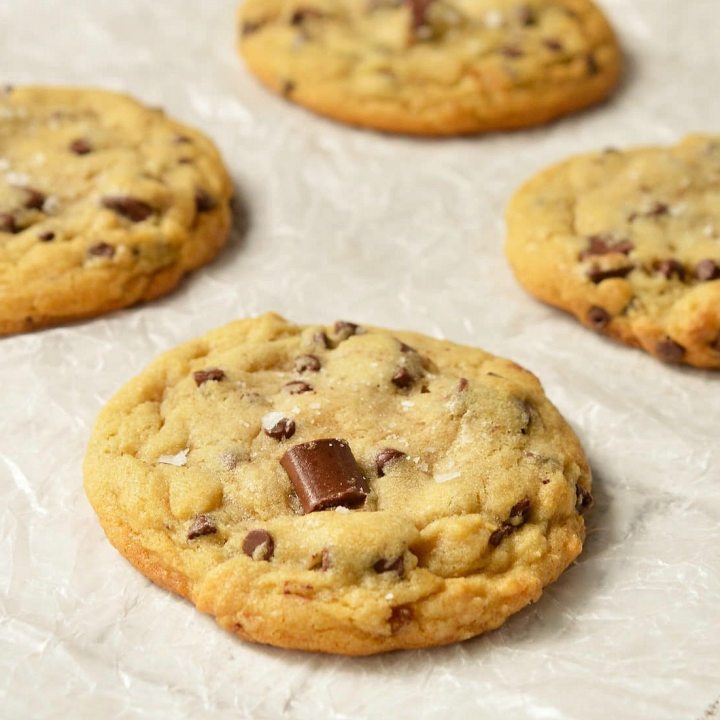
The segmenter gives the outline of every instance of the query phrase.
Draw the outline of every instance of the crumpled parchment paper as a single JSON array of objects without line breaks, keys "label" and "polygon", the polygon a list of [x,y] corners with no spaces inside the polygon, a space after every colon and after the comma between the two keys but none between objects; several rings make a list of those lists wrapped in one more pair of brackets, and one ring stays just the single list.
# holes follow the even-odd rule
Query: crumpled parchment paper
[{"label": "crumpled parchment paper", "polygon": [[[664,367],[649,357],[590,334],[574,321],[526,296],[513,280],[502,254],[504,204],[517,184],[544,165],[576,152],[607,146],[672,142],[688,130],[718,130],[720,95],[717,33],[720,11],[717,0],[603,0],[628,52],[625,86],[611,103],[543,129],[462,140],[420,141],[361,132],[319,119],[268,94],[246,72],[234,52],[235,0],[123,0],[0,0],[0,64],[3,82],[92,84],[130,92],[209,132],[224,151],[248,214],[223,254],[163,301],[68,327],[0,340],[0,715],[4,718],[341,718],[476,718],[697,720],[720,717],[720,374]],[[242,644],[186,603],[152,585],[126,563],[107,542],[82,492],[81,463],[93,419],[112,393],[160,352],[225,322],[270,308],[303,323],[347,319],[415,330],[483,347],[532,368],[581,437],[594,466],[596,507],[589,517],[589,538],[581,559],[536,603],[487,636],[445,648],[358,659],[319,656]]]}]

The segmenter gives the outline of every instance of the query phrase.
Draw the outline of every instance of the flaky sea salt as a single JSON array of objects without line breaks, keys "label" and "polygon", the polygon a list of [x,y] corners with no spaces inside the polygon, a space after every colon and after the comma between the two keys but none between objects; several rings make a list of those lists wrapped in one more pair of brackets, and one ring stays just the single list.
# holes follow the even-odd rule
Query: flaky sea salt
[{"label": "flaky sea salt", "polygon": [[440,484],[456,479],[462,474],[458,471],[452,471],[454,472],[442,473],[438,474],[434,476],[434,481],[439,484]]},{"label": "flaky sea salt", "polygon": [[180,467],[187,465],[187,458],[189,451],[188,447],[174,455],[163,455],[159,456],[157,462],[160,464],[166,464]]},{"label": "flaky sea salt", "polygon": [[59,209],[60,205],[60,201],[58,197],[54,195],[49,195],[45,200],[43,204],[43,212],[50,214],[54,213]]},{"label": "flaky sea salt", "polygon": [[335,512],[342,514],[346,514],[351,513],[349,509],[343,506],[338,506],[335,508]]},{"label": "flaky sea salt", "polygon": [[281,412],[273,411],[268,413],[263,416],[261,421],[261,425],[264,430],[268,432],[278,425],[279,422],[286,418]]},{"label": "flaky sea salt", "polygon": [[30,178],[27,174],[18,172],[13,172],[11,171],[6,173],[5,178],[7,183],[12,186],[19,187],[24,187],[30,184]]},{"label": "flaky sea salt", "polygon": [[401,401],[402,408],[408,409],[414,407],[415,403],[411,401],[405,400]]}]

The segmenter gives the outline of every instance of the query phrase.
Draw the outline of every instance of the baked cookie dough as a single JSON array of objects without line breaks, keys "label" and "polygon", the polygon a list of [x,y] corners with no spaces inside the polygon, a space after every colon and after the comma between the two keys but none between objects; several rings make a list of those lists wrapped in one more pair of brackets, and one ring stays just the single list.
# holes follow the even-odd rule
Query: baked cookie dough
[{"label": "baked cookie dough", "polygon": [[248,0],[240,7],[239,48],[251,71],[273,90],[317,112],[348,123],[393,132],[423,135],[457,135],[538,125],[603,100],[617,84],[621,69],[621,53],[610,24],[591,0]]},{"label": "baked cookie dough", "polygon": [[332,327],[299,327],[272,314],[231,324],[163,355],[118,393],[102,411],[90,441],[85,466],[85,489],[111,542],[134,566],[158,584],[184,596],[240,638],[290,648],[355,655],[451,643],[491,629],[539,596],[581,552],[584,535],[583,511],[591,504],[591,473],[577,438],[544,394],[538,379],[517,365],[476,349],[405,332],[393,332],[340,321]]},{"label": "baked cookie dough", "polygon": [[43,87],[22,87],[0,90],[0,336],[107,312],[168,293],[187,272],[209,261],[225,242],[230,226],[231,182],[216,148],[203,134],[169,119],[162,111],[144,107],[129,97],[99,90]]},{"label": "baked cookie dough", "polygon": [[620,151],[612,149],[571,159],[537,175],[524,185],[512,199],[507,212],[507,254],[517,278],[533,295],[576,316],[586,326],[646,351],[665,362],[682,363],[705,368],[720,369],[720,135],[690,135],[675,147],[654,147]]}]

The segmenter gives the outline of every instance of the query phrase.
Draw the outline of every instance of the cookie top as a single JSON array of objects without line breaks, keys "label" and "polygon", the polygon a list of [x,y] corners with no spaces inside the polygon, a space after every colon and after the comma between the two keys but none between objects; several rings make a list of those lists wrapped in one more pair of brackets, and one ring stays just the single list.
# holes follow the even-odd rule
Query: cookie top
[{"label": "cookie top", "polygon": [[0,336],[93,315],[155,297],[172,289],[186,272],[210,260],[224,243],[230,226],[231,183],[217,150],[205,136],[166,117],[162,111],[144,107],[129,97],[97,90],[39,87],[22,87],[0,91]]},{"label": "cookie top", "polygon": [[618,82],[622,57],[612,29],[598,8],[589,0],[247,0],[240,8],[239,47],[253,73],[272,88],[305,107],[339,120],[386,131],[426,135],[456,135],[537,125],[602,100]]},{"label": "cookie top", "polygon": [[341,322],[332,327],[292,325],[274,314],[231,324],[163,355],[114,397],[100,415],[90,442],[85,465],[86,491],[111,542],[154,582],[185,596],[242,638],[285,647],[348,654],[363,654],[448,643],[491,629],[538,596],[580,552],[584,535],[582,512],[590,503],[590,472],[580,445],[533,375],[513,363],[475,349],[405,332],[398,333]]},{"label": "cookie top", "polygon": [[691,135],[676,146],[637,149],[621,152],[613,149],[571,159],[535,176],[516,193],[507,211],[508,232],[507,253],[518,280],[534,295],[577,316],[585,325],[643,349],[663,361],[720,369],[720,135]]}]

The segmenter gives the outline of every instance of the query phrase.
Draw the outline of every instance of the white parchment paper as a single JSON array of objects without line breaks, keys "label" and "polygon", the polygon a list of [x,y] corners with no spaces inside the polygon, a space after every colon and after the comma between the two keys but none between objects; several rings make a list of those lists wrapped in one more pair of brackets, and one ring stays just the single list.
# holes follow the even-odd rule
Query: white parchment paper
[{"label": "white parchment paper", "polygon": [[[720,715],[720,374],[671,368],[587,332],[569,318],[532,300],[516,285],[502,256],[504,204],[518,182],[545,165],[576,152],[607,146],[674,141],[688,130],[717,130],[720,116],[719,1],[715,0],[603,0],[626,46],[629,66],[625,85],[610,104],[543,129],[467,140],[419,141],[361,132],[319,119],[268,94],[249,77],[234,52],[235,0],[0,0],[0,81],[92,84],[130,92],[209,132],[224,152],[248,212],[247,232],[237,231],[223,255],[163,301],[68,327],[0,340],[0,718],[33,718],[476,718],[701,720]],[[150,584],[109,546],[82,492],[81,465],[89,430],[101,406],[115,390],[160,352],[232,319],[270,309],[303,323],[349,319],[424,332],[483,347],[522,362],[541,377],[550,396],[579,432],[595,468],[595,502],[585,553],[541,600],[486,637],[446,648],[361,659],[325,657],[242,644],[186,603]]]}]

